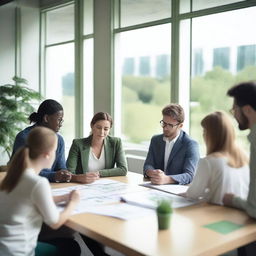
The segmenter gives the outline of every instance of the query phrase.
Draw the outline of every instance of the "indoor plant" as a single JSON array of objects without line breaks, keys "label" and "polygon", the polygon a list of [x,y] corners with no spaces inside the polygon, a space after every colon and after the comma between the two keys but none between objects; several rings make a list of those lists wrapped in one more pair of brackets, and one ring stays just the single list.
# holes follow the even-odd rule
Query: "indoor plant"
[{"label": "indoor plant", "polygon": [[159,230],[168,229],[170,225],[170,220],[172,212],[172,208],[171,201],[167,199],[160,199],[162,200],[158,201],[158,205],[156,209],[158,221],[158,226]]},{"label": "indoor plant", "polygon": [[11,154],[13,145],[16,134],[22,129],[24,124],[27,124],[29,115],[35,110],[32,104],[32,100],[38,100],[41,98],[39,93],[25,86],[28,83],[25,79],[14,76],[13,80],[16,84],[6,84],[0,86],[0,146],[8,155],[10,158]]}]

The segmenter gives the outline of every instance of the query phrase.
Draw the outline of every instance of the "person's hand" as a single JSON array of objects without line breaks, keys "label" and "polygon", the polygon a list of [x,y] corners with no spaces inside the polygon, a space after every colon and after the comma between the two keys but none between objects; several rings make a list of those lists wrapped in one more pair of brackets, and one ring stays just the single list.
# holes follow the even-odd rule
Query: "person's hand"
[{"label": "person's hand", "polygon": [[163,171],[159,169],[156,169],[152,170],[148,170],[146,171],[146,175],[151,178],[152,177],[158,176],[159,174],[159,173],[163,172]]},{"label": "person's hand", "polygon": [[150,178],[152,184],[160,185],[165,184],[167,184],[174,183],[171,177],[168,176],[163,173],[165,172],[160,172],[162,173],[159,173]]},{"label": "person's hand", "polygon": [[165,174],[162,170],[158,169],[154,170],[148,170],[146,173],[150,178],[152,184],[160,185],[165,184],[176,183],[175,180],[174,180],[169,176],[165,175]]},{"label": "person's hand", "polygon": [[68,171],[63,169],[61,170],[56,172],[55,175],[55,181],[58,182],[70,182],[70,181],[72,177],[72,173],[71,173]]},{"label": "person's hand", "polygon": [[80,199],[80,192],[78,190],[74,190],[70,192],[69,197],[70,201],[72,201],[76,203],[78,203]]},{"label": "person's hand", "polygon": [[85,184],[89,184],[92,183],[100,178],[99,174],[100,173],[96,171],[94,172],[88,172],[84,174],[74,175],[72,177],[72,181],[81,183]]},{"label": "person's hand", "polygon": [[222,200],[224,205],[228,206],[232,206],[232,201],[234,197],[234,194],[228,193],[226,193],[223,198],[223,200]]}]

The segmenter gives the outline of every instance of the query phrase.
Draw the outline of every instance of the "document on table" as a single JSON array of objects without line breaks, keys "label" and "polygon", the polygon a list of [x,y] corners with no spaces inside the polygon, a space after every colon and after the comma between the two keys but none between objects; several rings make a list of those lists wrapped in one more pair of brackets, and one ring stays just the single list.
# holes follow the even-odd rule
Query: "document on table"
[{"label": "document on table", "polygon": [[148,183],[139,184],[142,186],[147,187],[153,189],[155,189],[169,193],[175,194],[177,195],[181,194],[186,193],[187,190],[189,186],[185,185],[171,184],[159,185],[155,185],[150,182],[146,182]]},{"label": "document on table", "polygon": [[155,209],[156,209],[157,205],[160,200],[165,199],[170,200],[172,203],[172,207],[175,208],[179,208],[193,205],[197,203],[199,203],[199,201],[168,193],[156,190],[147,190],[147,191],[132,193],[126,194],[121,196],[121,200],[126,203],[148,208]]},{"label": "document on table", "polygon": [[151,209],[143,208],[136,206],[123,203],[119,204],[115,204],[100,206],[91,207],[88,211],[90,213],[113,217],[125,220],[128,220],[137,218],[141,218],[146,216],[155,215],[156,213],[155,211]]},{"label": "document on table", "polygon": [[[120,195],[127,193],[136,191],[140,190],[139,186],[134,186],[124,183],[108,179],[101,179],[89,184],[79,185],[67,187],[63,188],[53,189],[52,190],[53,195],[61,195],[69,193],[73,190],[79,190],[80,194],[80,201],[78,205],[73,213],[75,214],[79,213],[88,212],[89,209],[94,206],[103,204],[119,202],[120,200]],[[59,210],[63,210],[64,205],[58,205]]]}]

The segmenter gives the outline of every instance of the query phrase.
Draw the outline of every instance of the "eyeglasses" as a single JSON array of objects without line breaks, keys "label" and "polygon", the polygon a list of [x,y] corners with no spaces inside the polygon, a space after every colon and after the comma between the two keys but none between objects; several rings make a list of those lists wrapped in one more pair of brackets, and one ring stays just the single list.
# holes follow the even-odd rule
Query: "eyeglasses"
[{"label": "eyeglasses", "polygon": [[160,122],[161,127],[163,128],[167,126],[168,128],[173,129],[174,127],[179,125],[181,123],[173,124],[167,123],[162,120]]},{"label": "eyeglasses", "polygon": [[63,124],[64,120],[65,119],[58,119],[58,121],[59,125]]}]

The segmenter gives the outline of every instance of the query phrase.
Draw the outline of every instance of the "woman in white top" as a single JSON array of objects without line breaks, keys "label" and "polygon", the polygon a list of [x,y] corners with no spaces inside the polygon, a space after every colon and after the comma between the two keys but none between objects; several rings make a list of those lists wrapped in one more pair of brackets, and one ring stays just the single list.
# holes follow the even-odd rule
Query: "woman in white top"
[{"label": "woman in white top", "polygon": [[[57,146],[57,135],[51,130],[44,127],[36,127],[30,133],[27,140],[27,146],[22,148],[15,153],[8,168],[8,171],[0,186],[0,255],[30,256],[35,254],[35,248],[37,244],[37,238],[43,222],[49,225],[51,228],[56,229],[65,223],[79,200],[79,195],[77,191],[73,191],[68,195],[56,197],[54,202],[49,183],[47,179],[38,175],[41,169],[46,168],[50,168],[53,163]],[[55,202],[67,200],[67,206],[60,214],[55,206]]]},{"label": "woman in white top", "polygon": [[249,174],[248,159],[244,152],[240,149],[239,149],[235,143],[235,132],[231,120],[228,115],[223,112],[217,111],[208,115],[201,121],[201,125],[203,128],[203,136],[206,144],[207,152],[207,157],[200,159],[195,176],[187,191],[187,197],[195,199],[200,199],[217,204],[222,204],[222,199],[225,193],[232,193],[243,198],[247,198],[249,182]]}]

